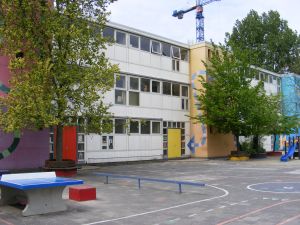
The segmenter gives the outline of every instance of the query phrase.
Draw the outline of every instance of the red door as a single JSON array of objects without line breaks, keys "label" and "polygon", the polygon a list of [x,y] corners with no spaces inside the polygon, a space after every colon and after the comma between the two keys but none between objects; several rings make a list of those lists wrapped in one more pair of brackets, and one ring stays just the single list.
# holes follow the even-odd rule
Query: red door
[{"label": "red door", "polygon": [[76,126],[67,126],[63,128],[63,159],[70,159],[76,161],[77,161],[77,145],[76,130]]}]

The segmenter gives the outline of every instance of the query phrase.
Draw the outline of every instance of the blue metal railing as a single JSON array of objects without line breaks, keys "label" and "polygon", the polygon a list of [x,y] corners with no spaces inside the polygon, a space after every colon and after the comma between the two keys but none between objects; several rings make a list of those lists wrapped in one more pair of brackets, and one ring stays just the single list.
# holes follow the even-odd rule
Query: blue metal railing
[{"label": "blue metal railing", "polygon": [[149,178],[134,176],[130,176],[114,174],[106,173],[101,173],[95,172],[94,174],[98,176],[101,176],[106,177],[106,181],[105,184],[108,184],[108,179],[109,177],[113,178],[128,179],[137,180],[138,182],[138,187],[140,190],[141,186],[141,181],[148,181],[153,182],[168,183],[177,184],[179,189],[179,193],[182,193],[182,185],[198,186],[202,187],[206,185],[204,183],[200,183],[185,181],[166,180],[162,179]]}]

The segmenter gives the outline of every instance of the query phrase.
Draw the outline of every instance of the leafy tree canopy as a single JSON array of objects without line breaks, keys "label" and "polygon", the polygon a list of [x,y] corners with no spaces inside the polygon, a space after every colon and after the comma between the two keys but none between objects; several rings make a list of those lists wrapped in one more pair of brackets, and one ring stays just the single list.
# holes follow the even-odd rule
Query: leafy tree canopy
[{"label": "leafy tree canopy", "polygon": [[246,52],[250,64],[255,65],[274,72],[282,72],[288,69],[290,72],[300,73],[300,56],[299,54],[300,38],[295,30],[290,29],[286,20],[281,19],[280,14],[276,11],[270,11],[261,15],[259,15],[256,11],[251,10],[247,17],[240,21],[237,20],[231,34],[227,33],[226,41],[227,43],[235,54],[245,54]]}]

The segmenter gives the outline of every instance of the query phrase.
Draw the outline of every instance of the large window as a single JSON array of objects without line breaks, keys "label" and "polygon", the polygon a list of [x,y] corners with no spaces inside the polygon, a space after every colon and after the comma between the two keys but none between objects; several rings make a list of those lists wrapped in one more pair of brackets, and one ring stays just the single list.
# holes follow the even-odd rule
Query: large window
[{"label": "large window", "polygon": [[110,27],[105,27],[103,30],[103,37],[104,37],[110,40],[111,41],[115,40],[114,39],[114,29]]},{"label": "large window", "polygon": [[150,121],[148,120],[144,121],[142,121],[141,124],[141,134],[150,134]]},{"label": "large window", "polygon": [[139,37],[134,35],[130,35],[130,46],[134,48],[139,48],[139,44],[140,40],[139,42]]},{"label": "large window", "polygon": [[160,83],[161,82],[157,81],[152,80],[152,92],[155,93],[160,93]]},{"label": "large window", "polygon": [[129,105],[134,106],[139,106],[139,92],[135,92],[129,91]]},{"label": "large window", "polygon": [[130,77],[130,90],[139,90],[139,78],[135,77]]},{"label": "large window", "polygon": [[115,93],[115,104],[121,104],[126,105],[126,91],[124,90],[117,90],[116,88]]},{"label": "large window", "polygon": [[115,119],[115,133],[118,134],[125,134],[126,132],[126,120],[124,119]]},{"label": "large window", "polygon": [[166,43],[162,43],[162,55],[170,57],[171,55],[171,51],[170,48],[171,50],[171,45]]},{"label": "large window", "polygon": [[116,88],[119,88],[126,89],[126,76],[124,75],[119,75],[117,76],[116,77]]},{"label": "large window", "polygon": [[141,79],[141,91],[146,92],[150,92],[150,79],[142,78]]},{"label": "large window", "polygon": [[172,46],[172,57],[178,59],[180,59],[180,48],[178,47]]},{"label": "large window", "polygon": [[116,43],[124,45],[126,45],[126,33],[120,32],[121,31],[116,31]]},{"label": "large window", "polygon": [[167,95],[171,95],[171,83],[169,82],[163,82],[163,94]]},{"label": "large window", "polygon": [[135,121],[134,120],[130,121],[130,133],[139,133],[139,121]]},{"label": "large window", "polygon": [[188,97],[189,96],[188,93],[188,86],[181,86],[181,96],[184,97]]},{"label": "large window", "polygon": [[141,37],[141,50],[150,52],[150,39],[145,37]]},{"label": "large window", "polygon": [[180,96],[180,85],[175,83],[173,83],[172,86],[172,95],[175,96]]},{"label": "large window", "polygon": [[151,44],[151,51],[152,53],[161,54],[161,46],[160,42],[154,41],[152,39]]},{"label": "large window", "polygon": [[152,121],[152,133],[155,134],[160,134],[161,132],[161,127],[160,122]]}]

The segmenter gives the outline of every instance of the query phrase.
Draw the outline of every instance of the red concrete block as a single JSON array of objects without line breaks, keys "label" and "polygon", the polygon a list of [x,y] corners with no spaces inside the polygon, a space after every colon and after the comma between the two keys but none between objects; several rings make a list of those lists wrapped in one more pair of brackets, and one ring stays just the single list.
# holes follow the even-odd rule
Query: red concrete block
[{"label": "red concrete block", "polygon": [[95,200],[96,198],[96,188],[88,185],[80,185],[82,186],[78,186],[70,187],[69,190],[69,199],[77,201],[82,201]]}]

